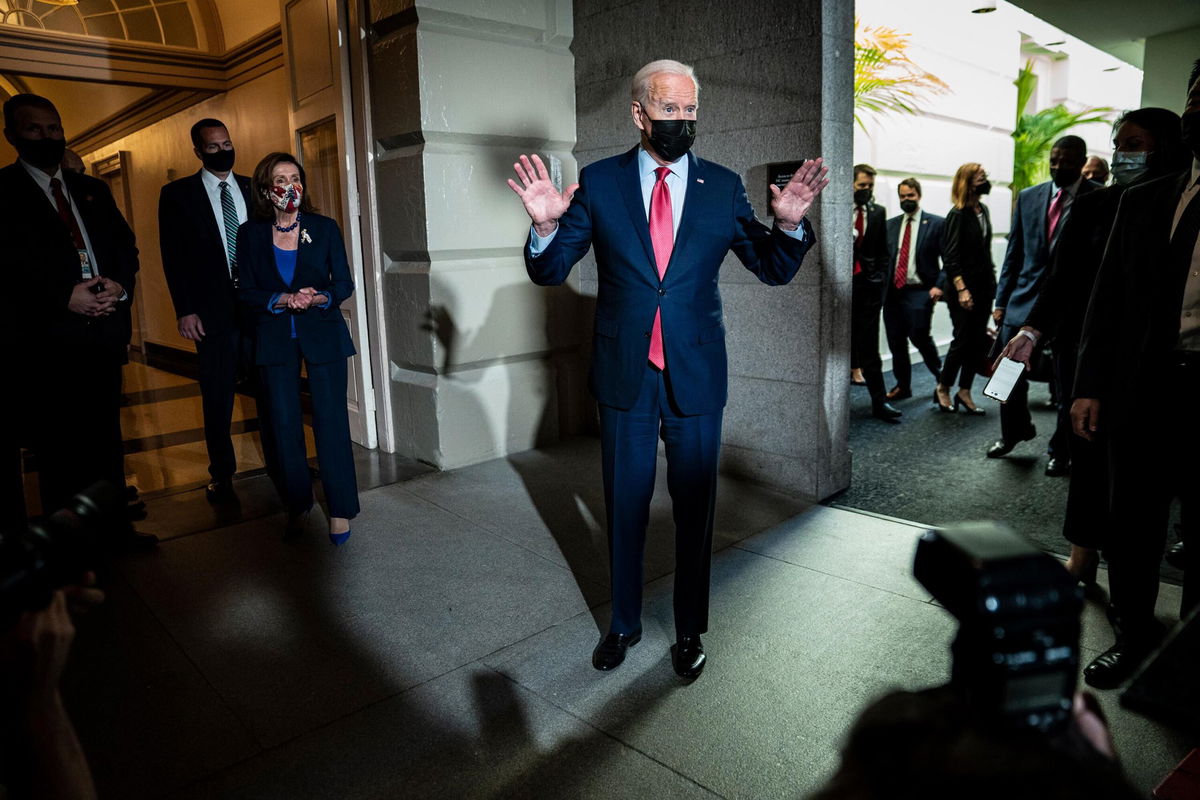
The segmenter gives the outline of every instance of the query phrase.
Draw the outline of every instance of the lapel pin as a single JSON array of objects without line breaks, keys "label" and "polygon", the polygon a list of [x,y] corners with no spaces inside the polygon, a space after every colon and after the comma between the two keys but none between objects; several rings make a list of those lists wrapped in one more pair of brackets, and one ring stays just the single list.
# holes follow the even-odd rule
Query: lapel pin
[{"label": "lapel pin", "polygon": [[704,183],[704,180],[700,178],[698,178],[697,177],[696,182],[702,184]]}]

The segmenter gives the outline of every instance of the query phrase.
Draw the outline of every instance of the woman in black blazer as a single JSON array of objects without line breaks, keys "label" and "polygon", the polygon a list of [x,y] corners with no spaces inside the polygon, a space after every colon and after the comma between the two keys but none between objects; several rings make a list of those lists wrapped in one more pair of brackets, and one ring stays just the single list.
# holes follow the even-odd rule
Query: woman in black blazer
[{"label": "woman in black blazer", "polygon": [[305,365],[312,399],[314,440],[330,517],[330,540],[338,546],[350,537],[350,521],[359,511],[346,401],[347,359],[356,353],[339,306],[354,290],[340,229],[334,220],[317,214],[304,190],[306,179],[303,167],[288,153],[271,153],[256,166],[251,189],[254,205],[252,219],[238,228],[237,261],[240,300],[257,315],[256,363],[260,368],[278,459],[272,471],[289,513],[285,539],[302,533],[313,502],[311,476],[308,468],[300,398],[301,363]]},{"label": "woman in black blazer", "polygon": [[[988,208],[979,201],[991,188],[986,171],[979,163],[966,163],[958,169],[952,183],[951,198],[954,206],[946,216],[943,228],[943,267],[947,288],[945,297],[953,324],[953,338],[935,390],[934,403],[944,412],[954,412],[961,406],[970,414],[986,413],[974,404],[970,393],[977,367],[986,355],[988,347],[987,330],[996,289],[995,269],[991,254],[992,227]],[[950,389],[957,377],[959,389],[951,400]]]}]

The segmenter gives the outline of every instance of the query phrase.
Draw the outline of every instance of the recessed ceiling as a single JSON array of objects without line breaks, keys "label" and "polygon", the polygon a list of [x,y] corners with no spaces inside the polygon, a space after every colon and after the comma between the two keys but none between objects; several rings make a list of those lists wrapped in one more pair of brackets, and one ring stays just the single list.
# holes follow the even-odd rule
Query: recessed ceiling
[{"label": "recessed ceiling", "polygon": [[1080,39],[1141,69],[1145,39],[1157,35],[1200,26],[1200,0],[1138,0],[1132,3],[1124,0],[1009,0],[1012,4]]}]

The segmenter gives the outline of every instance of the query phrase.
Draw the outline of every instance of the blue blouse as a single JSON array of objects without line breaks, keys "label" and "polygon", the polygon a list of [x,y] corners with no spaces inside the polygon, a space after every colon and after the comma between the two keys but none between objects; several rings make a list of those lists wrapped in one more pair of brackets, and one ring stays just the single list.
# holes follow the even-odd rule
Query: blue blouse
[{"label": "blue blouse", "polygon": [[[285,250],[273,245],[277,270],[286,285],[290,286],[293,281],[297,264],[298,250]],[[294,314],[289,321],[291,328],[291,338],[297,338]],[[287,309],[273,307],[278,294],[272,300],[272,313],[281,313]]]}]

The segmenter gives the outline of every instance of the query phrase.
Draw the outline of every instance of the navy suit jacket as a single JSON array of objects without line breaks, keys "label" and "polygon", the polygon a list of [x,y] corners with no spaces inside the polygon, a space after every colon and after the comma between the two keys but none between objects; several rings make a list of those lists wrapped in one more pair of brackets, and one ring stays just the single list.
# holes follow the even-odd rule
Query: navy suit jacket
[{"label": "navy suit jacket", "polygon": [[[313,364],[325,363],[355,355],[355,349],[339,307],[353,292],[354,288],[339,227],[333,219],[315,214],[303,214],[300,221],[301,229],[311,241],[305,241],[302,232],[294,276],[290,285],[285,283],[276,266],[271,221],[249,220],[239,228],[237,250],[240,281],[239,297],[257,316],[256,365],[284,364],[293,349],[290,319],[294,318],[297,337],[303,357]],[[296,313],[286,310],[277,314],[269,310],[269,304],[276,294],[295,291],[309,286],[329,294],[331,301],[326,308],[310,307],[307,311]]]},{"label": "navy suit jacket", "polygon": [[738,174],[691,154],[684,207],[670,261],[662,281],[657,272],[641,188],[636,147],[626,153],[590,164],[580,172],[580,185],[549,246],[535,259],[525,250],[527,271],[538,285],[561,285],[574,265],[593,246],[598,266],[598,287],[590,381],[591,391],[600,403],[620,409],[630,409],[637,400],[646,370],[652,325],[656,311],[661,310],[664,350],[675,401],[684,415],[709,414],[723,409],[727,398],[727,361],[722,306],[718,285],[720,267],[729,250],[766,285],[783,285],[792,279],[816,237],[806,218],[802,242],[757,221]]},{"label": "navy suit jacket", "polygon": [[[923,288],[928,289],[934,287],[943,288],[944,277],[941,272],[942,234],[944,218],[927,212],[922,209],[917,233],[917,247],[914,259],[916,271]],[[894,288],[893,283],[899,251],[902,223],[906,215],[902,214],[887,220],[888,262],[888,271],[886,278],[889,288]]]},{"label": "navy suit jacket", "polygon": [[[208,334],[231,330],[236,324],[237,297],[230,275],[224,247],[224,226],[216,218],[202,178],[202,170],[162,186],[159,204],[159,237],[163,268],[177,318],[192,314],[199,316]],[[253,209],[249,177],[234,174],[233,178],[241,191],[248,211]]]},{"label": "navy suit jacket", "polygon": [[[1023,190],[1019,195],[1013,217],[1005,256],[998,281],[995,307],[1005,309],[1004,324],[1018,327],[1024,324],[1027,316],[1035,304],[1054,252],[1058,237],[1071,213],[1070,209],[1062,216],[1055,230],[1055,241],[1049,241],[1047,234],[1047,214],[1055,186],[1052,180]],[[1074,200],[1102,187],[1085,179],[1080,184]]]}]

